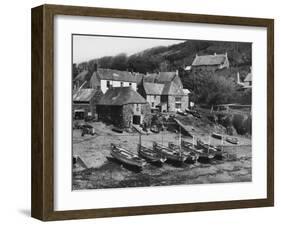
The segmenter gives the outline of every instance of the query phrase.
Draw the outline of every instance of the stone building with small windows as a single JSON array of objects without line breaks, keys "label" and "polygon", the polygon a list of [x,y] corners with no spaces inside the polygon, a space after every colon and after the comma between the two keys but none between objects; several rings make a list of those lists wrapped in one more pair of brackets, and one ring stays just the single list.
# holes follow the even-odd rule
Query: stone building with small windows
[{"label": "stone building with small windows", "polygon": [[179,110],[185,111],[184,110],[189,107],[189,93],[190,93],[187,89],[183,89],[182,83],[179,77],[176,72],[162,72],[155,74],[149,74],[144,77],[142,83],[138,88],[138,92],[145,98],[150,105],[152,111],[165,112],[175,112]]},{"label": "stone building with small windows", "polygon": [[97,105],[98,119],[105,122],[111,123],[116,126],[122,128],[127,128],[134,124],[138,125],[145,123],[148,125],[150,124],[151,116],[151,112],[150,107],[147,101],[138,93],[131,88],[133,87],[110,87],[106,92],[101,99]]}]

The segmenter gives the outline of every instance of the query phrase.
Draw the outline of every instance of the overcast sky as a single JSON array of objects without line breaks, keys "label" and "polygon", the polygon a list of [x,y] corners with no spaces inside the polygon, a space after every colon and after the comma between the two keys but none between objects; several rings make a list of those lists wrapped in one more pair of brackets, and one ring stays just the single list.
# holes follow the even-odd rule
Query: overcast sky
[{"label": "overcast sky", "polygon": [[134,38],[129,38],[98,36],[91,36],[73,35],[73,63],[80,63],[84,61],[87,61],[91,59],[99,58],[105,56],[113,56],[122,53],[126,53],[127,55],[131,55],[140,51],[150,48],[158,46],[167,46],[179,43],[184,41],[182,40],[172,40],[156,39]]}]

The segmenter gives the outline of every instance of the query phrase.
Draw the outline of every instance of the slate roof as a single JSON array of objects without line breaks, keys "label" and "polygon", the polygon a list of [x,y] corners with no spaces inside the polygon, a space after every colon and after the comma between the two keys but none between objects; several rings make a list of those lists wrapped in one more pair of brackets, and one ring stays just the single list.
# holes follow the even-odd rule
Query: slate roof
[{"label": "slate roof", "polygon": [[173,82],[169,82],[171,83],[166,83],[163,90],[162,95],[172,95],[183,96],[186,94],[183,91],[183,89],[179,88],[178,85]]},{"label": "slate roof", "polygon": [[218,65],[223,64],[227,59],[227,55],[225,54],[216,54],[214,55],[206,55],[200,56],[196,55],[195,59],[193,61],[192,66],[201,66]]},{"label": "slate roof", "polygon": [[98,68],[97,73],[98,77],[102,80],[106,80],[117,81],[131,82],[136,83],[137,81],[136,75],[133,74],[133,73],[126,71],[121,71],[112,69],[108,69]]},{"label": "slate roof", "polygon": [[95,94],[97,90],[93,89],[79,89],[81,90],[77,90],[73,95],[73,101],[78,102],[87,102],[91,100],[91,99]]},{"label": "slate roof", "polygon": [[249,72],[244,80],[244,82],[251,82],[252,80],[252,74],[253,73]]},{"label": "slate roof", "polygon": [[145,99],[138,93],[135,91],[130,87],[113,87],[109,89],[108,89],[99,102],[98,105],[104,105],[117,106],[121,106],[127,104],[143,104],[147,103]]},{"label": "slate roof", "polygon": [[170,82],[175,78],[176,74],[176,72],[161,72],[157,73],[154,73],[148,74],[144,76],[144,80],[145,82],[158,83],[165,83]]},{"label": "slate roof", "polygon": [[147,95],[162,95],[163,90],[165,85],[164,84],[154,83],[150,83],[144,82],[143,85],[145,91]]}]

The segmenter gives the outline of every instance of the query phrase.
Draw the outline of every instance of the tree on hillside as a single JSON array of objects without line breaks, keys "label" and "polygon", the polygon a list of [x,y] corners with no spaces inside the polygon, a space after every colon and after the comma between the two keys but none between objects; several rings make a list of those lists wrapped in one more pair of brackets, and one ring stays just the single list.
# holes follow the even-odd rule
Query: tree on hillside
[{"label": "tree on hillside", "polygon": [[238,96],[236,84],[232,81],[228,79],[223,76],[218,76],[215,72],[201,71],[199,72],[192,72],[184,79],[184,84],[188,84],[187,88],[192,91],[191,99],[197,103],[211,105],[230,103],[236,100]]}]

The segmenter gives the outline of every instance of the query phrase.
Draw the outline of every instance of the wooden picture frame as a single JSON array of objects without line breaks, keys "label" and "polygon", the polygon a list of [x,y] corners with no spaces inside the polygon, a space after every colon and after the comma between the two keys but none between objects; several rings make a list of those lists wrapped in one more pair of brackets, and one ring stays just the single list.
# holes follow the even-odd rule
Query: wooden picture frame
[{"label": "wooden picture frame", "polygon": [[[116,9],[52,5],[43,5],[32,9],[32,117],[32,188],[31,213],[32,217],[45,221],[58,220],[122,216],[152,214],[157,214],[181,212],[214,210],[244,208],[274,206],[274,19],[248,18],[224,16],[218,16],[175,13]],[[263,27],[267,29],[267,160],[267,198],[263,199],[255,199],[232,201],[226,201],[195,203],[186,203],[163,205],[113,208],[90,209],[62,211],[54,211],[54,140],[53,136],[54,130],[54,33],[54,15],[66,15],[77,16],[119,18],[162,21],[201,23],[224,25],[233,25]]]}]

